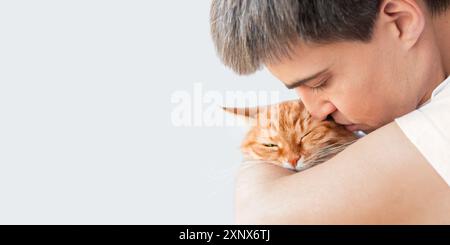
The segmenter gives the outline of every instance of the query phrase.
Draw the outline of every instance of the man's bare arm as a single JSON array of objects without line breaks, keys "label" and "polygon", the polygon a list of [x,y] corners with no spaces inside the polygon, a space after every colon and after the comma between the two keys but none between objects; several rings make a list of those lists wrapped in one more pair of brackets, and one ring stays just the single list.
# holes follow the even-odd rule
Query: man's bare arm
[{"label": "man's bare arm", "polygon": [[297,173],[269,164],[264,163],[244,164],[239,173],[236,185],[236,223],[265,224],[336,224],[352,223],[356,224],[399,223],[445,223],[450,224],[450,188],[426,161],[416,148],[410,142],[394,122],[368,135],[349,147],[331,160],[302,172]]}]

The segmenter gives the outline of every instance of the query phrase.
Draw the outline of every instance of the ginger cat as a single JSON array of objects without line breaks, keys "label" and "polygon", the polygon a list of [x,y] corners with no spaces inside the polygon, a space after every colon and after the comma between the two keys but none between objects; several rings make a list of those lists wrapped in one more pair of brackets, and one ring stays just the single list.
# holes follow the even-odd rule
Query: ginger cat
[{"label": "ginger cat", "polygon": [[357,140],[357,136],[332,120],[320,121],[314,120],[304,107],[303,103],[299,100],[292,100],[277,104],[260,107],[250,108],[222,108],[226,111],[238,115],[243,116],[251,122],[252,126],[243,141],[241,146],[241,150],[246,160],[261,160],[275,164],[292,170],[301,171],[320,163],[324,162],[338,153]]}]

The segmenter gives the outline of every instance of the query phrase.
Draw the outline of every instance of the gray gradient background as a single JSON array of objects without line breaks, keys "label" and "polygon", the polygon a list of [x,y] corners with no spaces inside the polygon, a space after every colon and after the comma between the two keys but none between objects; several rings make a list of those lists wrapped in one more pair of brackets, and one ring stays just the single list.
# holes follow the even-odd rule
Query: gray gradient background
[{"label": "gray gradient background", "polygon": [[0,1],[0,224],[233,224],[233,178],[240,159],[238,146],[243,134],[242,128],[224,127],[174,127],[171,123],[171,94],[178,89],[192,92],[194,83],[202,83],[204,89],[222,92],[229,90],[281,90],[281,99],[296,97],[265,71],[246,77],[238,77],[221,65],[215,54],[209,34],[209,1],[146,1],[124,0],[20,1]]}]

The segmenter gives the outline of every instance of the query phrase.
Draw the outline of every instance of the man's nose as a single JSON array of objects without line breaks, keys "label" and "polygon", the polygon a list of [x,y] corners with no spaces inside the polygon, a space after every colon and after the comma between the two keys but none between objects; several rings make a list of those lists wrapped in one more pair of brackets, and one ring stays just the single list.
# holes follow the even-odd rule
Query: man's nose
[{"label": "man's nose", "polygon": [[320,121],[326,120],[328,116],[332,116],[330,115],[337,109],[330,103],[325,103],[317,107],[313,107],[312,109],[308,109],[308,106],[307,109],[313,118]]},{"label": "man's nose", "polygon": [[307,92],[303,91],[300,89],[298,89],[297,92],[300,96],[300,98],[305,106],[306,109],[311,115],[314,119],[322,121],[324,120],[334,112],[336,111],[336,107],[329,101],[326,99],[321,98],[318,96],[311,95]]}]

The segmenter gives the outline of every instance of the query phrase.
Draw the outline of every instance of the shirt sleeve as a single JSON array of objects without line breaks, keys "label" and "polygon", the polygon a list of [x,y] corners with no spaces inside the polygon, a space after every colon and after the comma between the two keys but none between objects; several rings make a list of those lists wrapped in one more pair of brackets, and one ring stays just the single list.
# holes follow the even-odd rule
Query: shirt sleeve
[{"label": "shirt sleeve", "polygon": [[399,118],[395,119],[396,122],[407,137],[416,147],[428,162],[445,181],[450,187],[450,90],[447,90],[431,100],[428,104],[414,111]]}]

